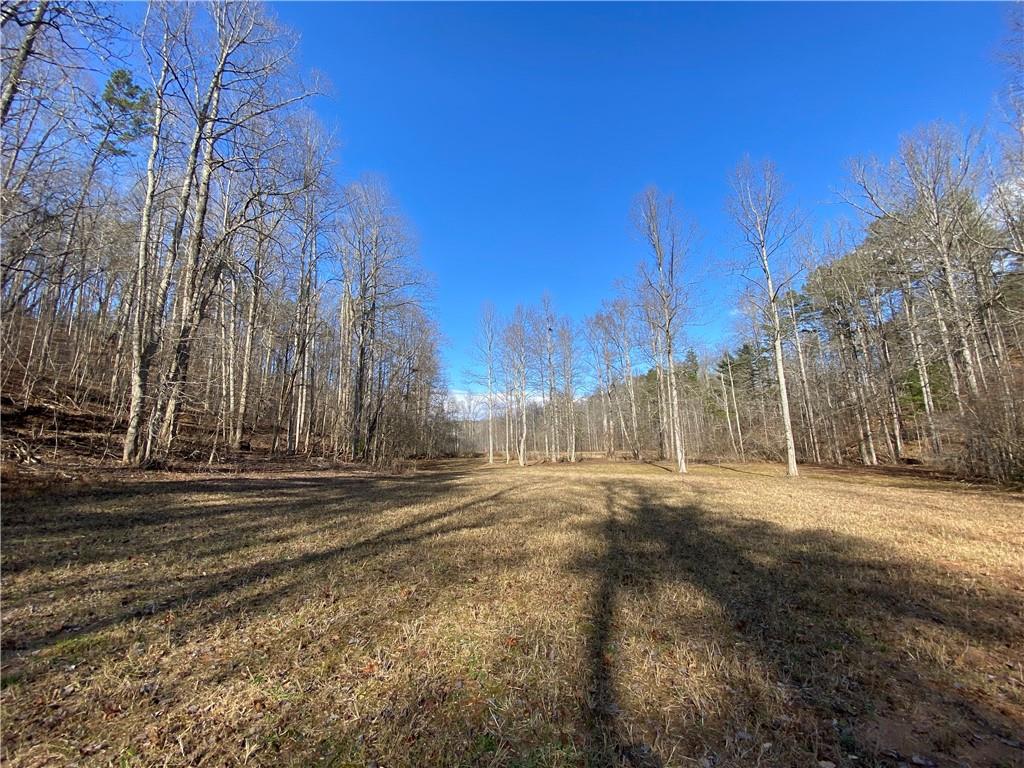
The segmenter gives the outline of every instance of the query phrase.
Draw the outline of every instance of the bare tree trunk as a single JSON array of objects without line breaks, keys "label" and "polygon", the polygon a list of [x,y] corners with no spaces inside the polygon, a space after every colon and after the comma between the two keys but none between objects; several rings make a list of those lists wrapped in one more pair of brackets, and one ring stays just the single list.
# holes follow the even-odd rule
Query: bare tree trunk
[{"label": "bare tree trunk", "polygon": [[904,285],[902,289],[904,311],[907,319],[908,329],[914,360],[922,392],[922,398],[925,410],[926,420],[933,453],[937,455],[941,452],[941,443],[935,422],[934,413],[935,409],[929,375],[922,344],[920,338],[912,290],[909,285]]},{"label": "bare tree trunk", "polygon": [[723,404],[725,411],[725,418],[728,428],[730,443],[735,458],[739,459],[739,453],[735,437],[735,434],[731,418],[728,394],[726,389],[725,378],[723,374],[719,378],[721,386]]},{"label": "bare tree trunk", "polygon": [[794,329],[794,340],[799,366],[801,388],[805,412],[807,416],[807,423],[813,456],[816,463],[821,462],[814,412],[810,394],[799,326],[796,315],[794,302],[791,294],[789,303],[791,317]]},{"label": "bare tree trunk", "polygon": [[237,410],[233,436],[231,444],[232,449],[236,451],[240,450],[246,417],[253,343],[254,339],[259,300],[261,280],[261,267],[260,246],[258,245],[256,251],[253,273],[253,283],[246,321],[245,337],[242,358],[241,379],[238,396]]},{"label": "bare tree trunk", "polygon": [[7,80],[0,98],[0,124],[6,123],[11,106],[20,86],[25,67],[33,51],[38,34],[43,24],[43,19],[49,5],[48,0],[40,0],[28,25],[28,29],[15,56],[7,76]]},{"label": "bare tree trunk", "polygon": [[745,463],[745,453],[742,428],[739,416],[739,411],[736,398],[736,393],[731,362],[731,357],[727,355],[727,365],[732,402],[740,453],[740,460]]},{"label": "bare tree trunk", "polygon": [[161,148],[161,134],[164,117],[163,92],[168,73],[169,63],[168,47],[170,37],[165,33],[161,72],[155,93],[153,130],[146,172],[146,190],[141,210],[138,247],[135,272],[134,301],[135,305],[131,333],[131,396],[122,459],[125,464],[138,464],[140,459],[140,438],[141,422],[150,369],[157,347],[155,340],[147,337],[146,329],[151,325],[146,315],[152,213],[156,194],[157,177],[156,164]]},{"label": "bare tree trunk", "polygon": [[963,416],[965,411],[961,388],[959,371],[955,361],[948,328],[938,295],[933,286],[926,280],[929,295],[931,299],[941,341],[950,375],[950,383],[954,398],[959,414]]},{"label": "bare tree trunk", "polygon": [[666,332],[665,348],[668,371],[668,382],[670,394],[671,421],[676,462],[678,473],[687,473],[686,451],[681,420],[675,366],[673,359],[673,344],[672,333]]},{"label": "bare tree trunk", "polygon": [[765,163],[755,171],[747,161],[737,169],[734,185],[733,216],[755,254],[764,278],[764,296],[772,331],[776,373],[779,390],[779,401],[785,440],[788,476],[794,477],[798,474],[794,439],[789,407],[783,352],[781,324],[778,307],[778,298],[770,263],[771,259],[790,239],[798,226],[792,214],[787,215],[782,206],[782,183],[772,163]]}]

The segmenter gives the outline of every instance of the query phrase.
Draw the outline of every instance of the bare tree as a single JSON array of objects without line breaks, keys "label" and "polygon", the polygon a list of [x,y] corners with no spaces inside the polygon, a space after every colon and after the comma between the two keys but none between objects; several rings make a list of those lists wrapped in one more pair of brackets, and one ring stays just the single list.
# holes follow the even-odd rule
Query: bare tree
[{"label": "bare tree", "polygon": [[782,180],[771,161],[765,161],[755,166],[748,158],[737,167],[732,181],[733,195],[729,204],[730,212],[761,273],[760,289],[771,333],[787,457],[787,476],[798,475],[795,445],[789,407],[783,351],[781,315],[779,309],[780,292],[790,283],[790,276],[778,281],[772,277],[774,262],[784,256],[784,251],[799,228],[799,223],[792,211],[786,208]]},{"label": "bare tree", "polygon": [[494,463],[494,398],[496,357],[498,340],[498,326],[493,305],[486,301],[481,312],[480,328],[477,348],[484,364],[487,393],[486,405],[487,415],[487,452],[489,465]]},{"label": "bare tree", "polygon": [[650,261],[642,262],[640,267],[641,301],[647,308],[648,317],[658,336],[659,345],[657,349],[667,371],[668,405],[672,452],[679,473],[687,472],[685,439],[679,401],[679,391],[676,373],[676,343],[686,306],[682,276],[683,262],[692,244],[695,234],[693,225],[684,226],[676,216],[673,198],[663,196],[653,187],[645,191],[635,205],[634,215],[638,229],[644,237],[650,249]]},{"label": "bare tree", "polygon": [[529,345],[528,322],[525,311],[518,305],[504,331],[504,367],[507,373],[510,391],[517,415],[517,423],[515,427],[517,432],[516,449],[517,459],[520,466],[526,466],[527,414],[529,395],[530,351]]}]

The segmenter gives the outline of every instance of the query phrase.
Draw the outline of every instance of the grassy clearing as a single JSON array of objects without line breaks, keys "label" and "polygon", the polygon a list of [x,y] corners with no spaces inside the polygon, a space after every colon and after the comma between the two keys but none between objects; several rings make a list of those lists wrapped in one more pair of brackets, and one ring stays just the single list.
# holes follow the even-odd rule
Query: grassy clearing
[{"label": "grassy clearing", "polygon": [[6,765],[335,765],[665,766],[929,765],[1020,766],[1024,728],[1024,497],[908,476],[816,470],[789,482],[773,467],[697,467],[684,481],[656,466],[596,462],[522,469],[449,461],[403,478],[327,473],[159,481],[5,500],[3,514],[3,758]]}]

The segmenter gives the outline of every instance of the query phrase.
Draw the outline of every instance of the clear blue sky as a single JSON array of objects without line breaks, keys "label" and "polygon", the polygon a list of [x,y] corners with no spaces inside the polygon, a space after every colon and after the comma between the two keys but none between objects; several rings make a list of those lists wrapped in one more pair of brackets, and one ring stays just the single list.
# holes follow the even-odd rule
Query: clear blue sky
[{"label": "clear blue sky", "polygon": [[[628,222],[631,201],[649,183],[671,192],[698,221],[703,234],[698,256],[707,265],[730,256],[736,239],[722,207],[728,191],[727,175],[744,153],[774,158],[802,208],[825,220],[846,214],[833,197],[850,156],[893,153],[900,133],[935,119],[979,124],[989,117],[1003,75],[995,55],[1005,32],[1007,4],[826,4],[365,4],[276,3],[279,19],[302,34],[301,62],[325,73],[334,86],[333,98],[318,100],[317,111],[341,135],[340,174],[346,181],[368,172],[384,174],[418,236],[422,265],[436,276],[435,311],[448,342],[445,354],[451,386],[464,389],[481,302],[490,298],[502,314],[549,291],[559,311],[580,320],[612,293],[614,280],[631,275],[643,251]],[[738,279],[714,267],[691,336],[698,345],[726,339],[732,326],[728,310]]]}]

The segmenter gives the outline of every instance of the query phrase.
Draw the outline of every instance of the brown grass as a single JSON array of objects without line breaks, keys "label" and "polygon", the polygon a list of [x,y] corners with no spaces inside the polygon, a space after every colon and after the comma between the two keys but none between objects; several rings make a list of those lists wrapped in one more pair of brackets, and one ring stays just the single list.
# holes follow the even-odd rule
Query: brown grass
[{"label": "brown grass", "polygon": [[3,500],[3,748],[4,765],[671,766],[963,765],[1022,766],[1024,721],[1024,498],[915,476],[810,470],[797,482],[783,479],[775,466],[697,467],[685,480],[650,465],[594,463],[520,468],[447,461],[399,478],[324,472],[146,481]]}]

